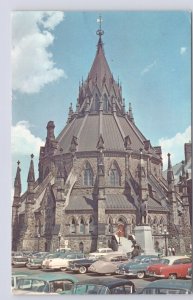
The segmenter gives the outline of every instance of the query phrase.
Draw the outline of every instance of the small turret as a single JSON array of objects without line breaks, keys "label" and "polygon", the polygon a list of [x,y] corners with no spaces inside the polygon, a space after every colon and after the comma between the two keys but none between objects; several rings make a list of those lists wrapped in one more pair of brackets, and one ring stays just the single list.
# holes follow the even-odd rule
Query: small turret
[{"label": "small turret", "polygon": [[131,103],[129,103],[129,106],[128,117],[131,122],[134,123],[134,119],[132,111]]},{"label": "small turret", "polygon": [[20,161],[18,161],[17,164],[18,165],[17,168],[16,175],[14,183],[14,198],[13,205],[18,205],[20,201],[21,189],[21,179],[20,174],[21,170],[19,166],[20,165]]},{"label": "small turret", "polygon": [[[172,167],[171,162],[170,156],[171,156],[169,152],[168,155],[168,162],[167,177],[167,181],[169,186],[173,185],[174,183],[174,176]],[[172,187],[173,189],[173,186]]]},{"label": "small turret", "polygon": [[55,138],[54,132],[55,126],[53,121],[49,121],[46,128],[47,128],[47,139],[51,141],[56,139]]},{"label": "small turret", "polygon": [[34,162],[33,161],[34,156],[35,155],[31,154],[31,158],[29,170],[28,175],[27,181],[28,183],[28,190],[29,192],[33,191],[35,180],[34,166]]}]

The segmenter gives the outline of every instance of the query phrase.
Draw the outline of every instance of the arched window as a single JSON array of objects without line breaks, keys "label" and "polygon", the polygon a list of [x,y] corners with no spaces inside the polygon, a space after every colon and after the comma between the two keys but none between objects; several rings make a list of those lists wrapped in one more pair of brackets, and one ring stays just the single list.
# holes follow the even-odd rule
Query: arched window
[{"label": "arched window", "polygon": [[120,186],[120,176],[119,171],[116,165],[113,163],[109,172],[109,181],[111,182],[109,182],[111,186]]},{"label": "arched window", "polygon": [[108,99],[106,93],[103,98],[103,110],[104,112],[108,112],[109,107],[108,106]]},{"label": "arched window", "polygon": [[93,184],[93,172],[91,167],[89,163],[87,162],[85,166],[84,173],[84,185],[87,186],[92,186]]},{"label": "arched window", "polygon": [[71,221],[70,228],[70,233],[76,233],[76,223],[74,217]]},{"label": "arched window", "polygon": [[94,221],[93,217],[90,217],[89,222],[89,233],[92,233],[94,229]]},{"label": "arched window", "polygon": [[113,222],[111,218],[109,218],[108,223],[108,234],[112,234],[113,232]]},{"label": "arched window", "polygon": [[94,111],[99,111],[99,97],[97,93],[95,96],[94,107]]},{"label": "arched window", "polygon": [[83,218],[80,219],[79,227],[80,231],[79,229],[80,233],[81,234],[85,234],[85,224]]}]

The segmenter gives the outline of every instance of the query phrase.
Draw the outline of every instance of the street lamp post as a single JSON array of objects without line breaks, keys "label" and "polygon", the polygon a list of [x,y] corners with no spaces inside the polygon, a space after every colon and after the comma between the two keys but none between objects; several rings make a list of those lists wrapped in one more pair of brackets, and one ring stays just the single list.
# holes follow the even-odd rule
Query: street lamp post
[{"label": "street lamp post", "polygon": [[59,250],[60,252],[60,243],[61,239],[61,235],[60,231],[58,235],[58,240]]},{"label": "street lamp post", "polygon": [[165,245],[165,256],[168,256],[168,252],[167,243],[167,238],[169,234],[166,229],[164,229],[164,233]]},{"label": "street lamp post", "polygon": [[38,242],[38,253],[39,251],[39,245],[40,237],[40,233],[37,234]]}]

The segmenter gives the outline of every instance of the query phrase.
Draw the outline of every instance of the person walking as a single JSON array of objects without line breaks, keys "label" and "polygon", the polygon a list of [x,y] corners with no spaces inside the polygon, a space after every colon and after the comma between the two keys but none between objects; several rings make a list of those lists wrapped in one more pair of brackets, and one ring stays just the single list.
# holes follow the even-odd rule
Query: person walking
[{"label": "person walking", "polygon": [[171,251],[172,251],[172,255],[175,256],[175,248],[173,247]]},{"label": "person walking", "polygon": [[172,252],[171,246],[170,248],[169,246],[168,251],[169,256],[171,256]]}]

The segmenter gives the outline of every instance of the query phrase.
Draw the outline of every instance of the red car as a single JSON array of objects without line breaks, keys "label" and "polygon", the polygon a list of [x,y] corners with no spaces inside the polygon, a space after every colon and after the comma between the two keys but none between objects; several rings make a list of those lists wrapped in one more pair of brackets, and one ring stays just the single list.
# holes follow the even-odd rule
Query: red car
[{"label": "red car", "polygon": [[164,257],[163,259],[163,263],[149,266],[147,269],[146,275],[154,277],[163,278],[168,278],[172,279],[179,278],[185,278],[187,274],[188,268],[190,268],[192,265],[191,258],[190,258],[186,256],[171,256],[167,257]]}]

